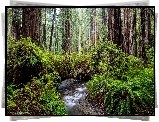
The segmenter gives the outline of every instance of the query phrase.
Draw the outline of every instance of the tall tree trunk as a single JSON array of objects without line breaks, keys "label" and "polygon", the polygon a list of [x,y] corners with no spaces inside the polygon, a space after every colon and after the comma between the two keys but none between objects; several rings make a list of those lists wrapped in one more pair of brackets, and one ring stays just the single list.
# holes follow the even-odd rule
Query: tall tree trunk
[{"label": "tall tree trunk", "polygon": [[120,8],[108,8],[108,40],[111,40],[112,41],[120,47],[122,45],[121,42],[122,44],[121,39],[122,32],[121,17],[121,12]]},{"label": "tall tree trunk", "polygon": [[11,36],[16,39],[19,40],[20,39],[21,29],[21,15],[20,11],[22,11],[21,8],[12,8],[12,19],[13,17],[12,23],[12,27]]},{"label": "tall tree trunk", "polygon": [[78,53],[80,53],[81,49],[81,26],[82,22],[81,24],[82,16],[82,9],[80,8],[78,8],[79,18],[79,29],[78,42]]},{"label": "tall tree trunk", "polygon": [[108,39],[109,41],[113,41],[113,20],[114,22],[113,18],[114,12],[114,8],[110,8],[106,9],[108,10]]},{"label": "tall tree trunk", "polygon": [[132,8],[130,9],[131,21],[131,25],[130,26],[132,27],[130,27],[129,42],[129,54],[135,56],[137,56],[137,51],[136,36],[136,8]]},{"label": "tall tree trunk", "polygon": [[46,40],[46,8],[44,8],[45,10],[45,23],[43,25],[43,36],[44,48],[47,49]]},{"label": "tall tree trunk", "polygon": [[129,31],[128,18],[129,20],[128,16],[129,12],[129,8],[124,8],[124,29],[123,42],[123,51],[127,54],[129,54],[129,32],[127,31]]},{"label": "tall tree trunk", "polygon": [[52,22],[51,32],[50,41],[49,49],[51,52],[52,40],[54,28],[55,16],[56,12],[56,8],[53,9],[54,11]]},{"label": "tall tree trunk", "polygon": [[151,27],[150,14],[150,8],[146,8],[145,15],[145,20],[146,18],[145,22],[146,20],[145,27],[146,33],[145,37],[146,35],[145,39],[145,43],[148,45],[149,44],[150,46],[150,41],[151,31]]},{"label": "tall tree trunk", "polygon": [[98,21],[97,14],[97,10],[98,9],[94,8],[94,45],[96,46],[98,38]]},{"label": "tall tree trunk", "polygon": [[113,40],[115,44],[118,44],[116,45],[121,46],[121,31],[122,33],[121,24],[121,13],[120,8],[115,8],[114,11],[114,34],[113,32],[114,36],[114,40]]},{"label": "tall tree trunk", "polygon": [[107,8],[102,8],[102,24],[104,25],[102,31],[102,40],[104,41],[106,38],[106,31],[105,33],[106,29],[105,30],[107,23],[106,9]]},{"label": "tall tree trunk", "polygon": [[139,57],[142,59],[140,60],[146,61],[146,57],[145,46],[145,11],[146,9],[145,8],[141,8],[140,11],[140,34],[139,49]]},{"label": "tall tree trunk", "polygon": [[63,49],[65,53],[71,53],[72,51],[72,28],[71,21],[72,9],[70,8],[64,8],[62,9],[63,13],[64,20],[63,23],[63,31],[62,36],[63,34],[62,39],[63,37],[62,45],[62,49]]},{"label": "tall tree trunk", "polygon": [[23,12],[22,25],[23,38],[29,37],[29,35],[32,39],[32,42],[36,43],[38,46],[40,42],[40,25],[41,19],[40,21],[41,17],[41,8],[23,8]]},{"label": "tall tree trunk", "polygon": [[94,44],[93,31],[93,16],[92,18],[93,13],[93,9],[91,9],[90,12],[90,45]]},{"label": "tall tree trunk", "polygon": [[102,8],[102,24],[106,26],[107,22],[106,9],[107,8]]},{"label": "tall tree trunk", "polygon": [[54,35],[55,39],[55,53],[59,52],[58,51],[58,27],[56,27]]}]

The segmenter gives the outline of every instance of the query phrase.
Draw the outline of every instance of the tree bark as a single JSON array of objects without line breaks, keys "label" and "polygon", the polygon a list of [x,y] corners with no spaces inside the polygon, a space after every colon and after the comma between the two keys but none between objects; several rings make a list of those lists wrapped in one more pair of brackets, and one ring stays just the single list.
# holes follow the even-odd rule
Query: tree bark
[{"label": "tree bark", "polygon": [[139,48],[139,57],[142,59],[140,60],[146,61],[145,45],[145,40],[144,42],[145,38],[145,8],[141,8],[140,11],[140,35]]},{"label": "tree bark", "polygon": [[45,10],[45,23],[43,25],[43,36],[44,48],[47,49],[46,40],[46,8],[44,8]]},{"label": "tree bark", "polygon": [[114,11],[114,34],[113,32],[114,36],[114,43],[118,45],[119,46],[121,46],[121,31],[122,33],[121,24],[121,13],[120,8],[115,8]]},{"label": "tree bark", "polygon": [[114,14],[114,8],[108,8],[108,39],[109,41],[113,41],[113,23],[114,19],[113,21],[114,17],[113,18]]},{"label": "tree bark", "polygon": [[136,8],[131,8],[130,11],[131,19],[131,23],[130,27],[131,25],[130,29],[129,42],[129,54],[135,56],[137,56],[137,51],[136,36]]},{"label": "tree bark", "polygon": [[64,53],[71,53],[72,51],[72,28],[71,21],[72,9],[70,8],[64,8],[62,9],[63,13],[64,20],[63,23],[63,27],[62,40],[63,38],[62,44],[62,48],[64,51]]},{"label": "tree bark", "polygon": [[40,30],[41,14],[41,8],[23,8],[23,12],[22,23],[22,30],[23,30],[22,32],[23,38],[29,37],[30,36],[32,40],[32,42],[33,42],[38,45],[40,44]]},{"label": "tree bark", "polygon": [[82,22],[81,24],[82,16],[82,9],[80,8],[78,8],[79,18],[79,29],[78,42],[78,52],[80,55],[81,47],[81,26]]},{"label": "tree bark", "polygon": [[145,37],[146,35],[145,39],[145,43],[148,45],[149,44],[150,46],[150,41],[151,31],[151,27],[150,14],[150,8],[146,8],[145,15],[145,20],[146,18],[145,22],[146,20],[145,27],[146,33]]},{"label": "tree bark", "polygon": [[12,23],[12,27],[11,36],[16,39],[19,40],[20,39],[21,29],[21,15],[20,11],[22,11],[21,8],[12,8],[12,20],[13,18]]},{"label": "tree bark", "polygon": [[54,28],[55,16],[56,12],[56,8],[53,9],[54,11],[52,22],[51,32],[50,41],[49,50],[51,51],[52,44],[52,40]]},{"label": "tree bark", "polygon": [[98,9],[94,8],[94,42],[95,48],[97,43],[98,37],[98,21],[97,10]]},{"label": "tree bark", "polygon": [[128,20],[129,8],[124,8],[124,29],[123,42],[123,50],[128,56],[129,52],[129,31],[128,33],[129,29]]},{"label": "tree bark", "polygon": [[102,40],[105,41],[106,37],[106,29],[107,21],[106,8],[102,8],[102,22],[103,26],[102,31]]}]

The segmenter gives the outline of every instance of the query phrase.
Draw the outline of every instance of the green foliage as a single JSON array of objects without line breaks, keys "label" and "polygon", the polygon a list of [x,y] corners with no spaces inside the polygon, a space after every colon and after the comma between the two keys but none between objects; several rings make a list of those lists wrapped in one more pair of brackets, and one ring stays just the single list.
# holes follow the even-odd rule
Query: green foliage
[{"label": "green foliage", "polygon": [[100,105],[102,105],[105,109],[110,115],[153,115],[154,113],[154,71],[153,67],[145,68],[144,69],[144,64],[140,59],[130,55],[131,56],[126,56],[121,50],[117,49],[116,45],[110,42],[106,43],[100,43],[97,47],[93,53],[92,57],[92,61],[93,65],[95,63],[94,67],[99,70],[97,72],[87,84],[88,84],[88,89],[89,93],[93,98],[98,100]]},{"label": "green foliage", "polygon": [[54,65],[53,61],[54,57],[53,57],[52,53],[42,50],[36,45],[32,43],[30,38],[24,39],[22,39],[18,41],[14,39],[10,38],[9,43],[8,41],[7,60],[7,106],[8,114],[13,115],[65,115],[67,114],[66,107],[63,101],[61,100],[60,95],[57,91],[56,88],[59,84],[61,80],[59,73],[54,70]]},{"label": "green foliage", "polygon": [[[107,112],[112,115],[150,115],[154,114],[154,70],[151,68],[145,68],[147,69],[136,71],[134,69],[133,74],[132,74],[128,75],[131,72],[127,73],[127,77],[131,77],[126,81],[122,80],[116,80],[109,77],[108,78],[108,73],[106,73],[102,75],[94,75],[92,79],[88,83],[88,88],[89,92],[92,97],[97,99],[100,103],[104,104],[104,106]],[[101,93],[103,93],[103,96],[100,96]],[[133,78],[132,75],[135,74]]]},{"label": "green foliage", "polygon": [[[64,55],[54,55],[53,62],[55,67],[55,71],[57,71],[60,75],[62,79],[71,78],[79,79],[83,79],[87,77],[87,78],[91,76],[89,68],[90,61],[89,63],[90,57],[90,56],[83,53],[79,54],[74,53],[68,54],[67,53]],[[85,75],[85,77],[81,77],[84,75]]]},{"label": "green foliage", "polygon": [[55,72],[54,71],[54,66],[51,60],[51,54],[46,52],[45,50],[41,50],[35,43],[32,43],[30,38],[24,39],[22,37],[22,39],[18,41],[14,39],[10,39],[8,43],[7,60],[7,83],[15,83],[17,84],[22,83],[26,83],[34,77],[38,77],[38,75],[41,71],[43,74]]},{"label": "green foliage", "polygon": [[154,58],[155,52],[154,51],[154,47],[152,47],[148,49],[148,46],[146,50],[146,55],[148,59],[147,61],[148,67],[150,67],[154,68]]},{"label": "green foliage", "polygon": [[13,89],[12,85],[8,86],[7,89],[7,107],[8,111],[7,111],[9,115],[20,115],[21,112],[21,115],[67,115],[66,107],[63,101],[61,100],[60,95],[56,90],[56,87],[53,86],[57,85],[51,80],[49,80],[51,76],[51,73],[49,77],[49,75],[46,76],[48,80],[48,82],[46,85],[44,82],[44,78],[36,79],[38,78],[33,78],[32,81],[27,83],[24,88],[18,89]]},{"label": "green foliage", "polygon": [[[60,94],[55,90],[61,81],[67,78],[73,78],[83,80],[89,80],[88,85],[88,89],[89,93],[93,98],[98,100],[100,105],[102,105],[109,114],[114,115],[153,115],[154,113],[154,69],[153,65],[154,57],[154,48],[151,48],[147,51],[148,63],[149,64],[147,68],[144,67],[144,63],[138,58],[133,56],[126,56],[124,52],[117,48],[116,44],[114,44],[110,41],[106,42],[99,41],[95,48],[91,48],[90,54],[87,55],[83,50],[80,54],[73,53],[60,55],[51,53],[41,49],[33,43],[32,43],[30,38],[24,39],[17,41],[10,38],[8,43],[7,56],[7,104],[8,114],[13,115],[19,114],[33,115],[37,115],[38,112],[40,116],[41,115],[65,115],[67,114],[65,105],[64,104],[60,97]],[[17,87],[20,83],[24,85],[24,88]]]}]

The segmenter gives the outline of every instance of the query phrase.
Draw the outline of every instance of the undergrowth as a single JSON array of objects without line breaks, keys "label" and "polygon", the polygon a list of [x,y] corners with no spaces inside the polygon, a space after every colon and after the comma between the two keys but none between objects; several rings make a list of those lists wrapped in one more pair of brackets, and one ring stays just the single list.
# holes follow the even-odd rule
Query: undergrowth
[{"label": "undergrowth", "polygon": [[144,62],[138,58],[133,56],[126,56],[122,50],[118,49],[116,45],[111,42],[105,42],[99,41],[97,47],[91,49],[88,55],[84,51],[79,54],[74,53],[68,54],[62,54],[60,55],[44,50],[32,43],[30,38],[18,40],[11,39],[9,40],[7,50],[7,113],[10,115],[67,115],[66,107],[59,94],[57,88],[61,81],[68,78],[71,78],[88,81],[88,91],[90,96],[98,101],[101,106],[111,115],[154,115],[154,62],[153,64],[154,58],[153,57],[154,49],[150,48],[147,52],[148,61],[147,62],[147,67],[145,67]]},{"label": "undergrowth", "polygon": [[[107,111],[109,115],[154,115],[154,70],[152,56],[149,61],[148,59],[149,67],[144,68],[144,65],[143,60],[142,62],[139,58],[129,55],[131,56],[126,56],[121,50],[117,49],[116,45],[108,42],[103,45],[99,45],[96,50],[95,53],[97,53],[100,58],[100,61],[96,67],[101,70],[104,70],[104,72],[100,74],[95,74],[92,78],[87,84],[88,86],[88,90],[91,97],[98,100],[100,105]],[[147,55],[151,56],[150,52],[151,53],[153,53],[153,49],[151,49]]]}]

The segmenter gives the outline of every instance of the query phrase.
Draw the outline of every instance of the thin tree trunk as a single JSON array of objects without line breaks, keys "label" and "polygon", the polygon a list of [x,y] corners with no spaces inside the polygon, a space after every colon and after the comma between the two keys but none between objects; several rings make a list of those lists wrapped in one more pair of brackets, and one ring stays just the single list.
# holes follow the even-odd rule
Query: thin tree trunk
[{"label": "thin tree trunk", "polygon": [[46,40],[46,7],[45,9],[45,22],[43,26],[43,36],[44,48],[47,49]]},{"label": "thin tree trunk", "polygon": [[108,39],[109,41],[113,41],[113,27],[112,22],[113,24],[112,20],[113,12],[113,8],[109,8],[107,9],[108,11]]},{"label": "thin tree trunk", "polygon": [[50,41],[49,49],[51,52],[52,43],[52,39],[54,28],[55,16],[56,12],[56,8],[53,9],[54,11],[52,22],[51,32]]},{"label": "thin tree trunk", "polygon": [[97,43],[98,37],[98,21],[97,14],[97,10],[98,9],[94,8],[94,42],[95,48]]},{"label": "thin tree trunk", "polygon": [[132,8],[130,9],[131,19],[131,25],[130,29],[129,42],[129,54],[135,56],[137,56],[137,52],[136,37],[136,8]]},{"label": "thin tree trunk", "polygon": [[12,8],[12,20],[13,18],[12,23],[12,27],[11,36],[16,39],[19,40],[20,38],[20,34],[21,32],[20,33],[21,29],[21,20],[19,19],[21,19],[20,15],[21,17],[20,13],[21,15],[20,11],[22,11],[21,8]]},{"label": "thin tree trunk", "polygon": [[80,55],[81,47],[81,27],[82,13],[82,9],[80,8],[78,8],[79,18],[80,23],[79,24],[79,29],[78,42],[78,52]]},{"label": "thin tree trunk", "polygon": [[55,53],[59,52],[58,51],[58,29],[57,27],[55,34]]},{"label": "thin tree trunk", "polygon": [[106,8],[102,8],[102,23],[104,26],[103,25],[102,35],[103,37],[102,38],[103,42],[106,38],[106,31],[105,33],[106,28],[105,30],[107,23],[107,19],[106,12]]},{"label": "thin tree trunk", "polygon": [[124,33],[123,37],[124,35],[123,42],[123,49],[126,54],[129,54],[129,34],[128,30],[129,32],[128,18],[128,14],[129,8],[124,8]]},{"label": "thin tree trunk", "polygon": [[90,21],[91,19],[90,24],[90,43],[91,45],[94,44],[93,31],[93,16],[92,18],[93,13],[93,9],[91,9],[90,14]]},{"label": "thin tree trunk", "polygon": [[146,19],[145,17],[146,21],[145,25],[146,35],[145,34],[146,38],[145,36],[145,42],[147,45],[150,44],[151,28],[151,24],[150,17],[150,8],[146,8],[145,14],[147,15],[145,15]]}]

